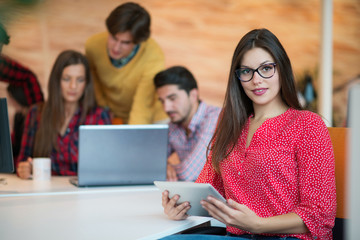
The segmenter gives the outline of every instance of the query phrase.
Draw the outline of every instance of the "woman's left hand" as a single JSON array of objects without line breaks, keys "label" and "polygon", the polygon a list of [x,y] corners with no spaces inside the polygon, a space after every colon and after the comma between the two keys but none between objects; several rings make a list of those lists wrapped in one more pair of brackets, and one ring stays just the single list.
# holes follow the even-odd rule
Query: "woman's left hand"
[{"label": "woman's left hand", "polygon": [[247,206],[238,203],[230,199],[225,203],[220,201],[212,196],[208,196],[207,200],[202,200],[201,203],[202,207],[207,210],[211,216],[228,226],[232,226],[240,229],[254,233],[260,233],[260,228],[261,222],[263,218],[258,216],[251,210]]}]

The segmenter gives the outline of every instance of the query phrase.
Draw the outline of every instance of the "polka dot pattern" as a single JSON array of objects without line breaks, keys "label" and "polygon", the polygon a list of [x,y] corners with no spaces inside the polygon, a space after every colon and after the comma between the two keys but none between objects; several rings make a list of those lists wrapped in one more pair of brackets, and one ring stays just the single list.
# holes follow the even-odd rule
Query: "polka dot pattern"
[{"label": "polka dot pattern", "polygon": [[[284,113],[276,117],[266,120],[257,130],[253,136],[250,145],[246,148],[246,142],[249,126],[249,120],[243,131],[236,146],[228,158],[220,164],[220,174],[216,173],[211,164],[211,154],[197,181],[211,184],[228,199],[232,199],[239,203],[244,204],[255,212],[259,217],[270,217],[293,212],[299,215],[309,229],[310,233],[289,235],[302,239],[332,239],[332,229],[334,222],[336,210],[335,165],[334,156],[330,137],[326,126],[320,117],[314,113],[307,111],[301,111],[290,108]],[[229,226],[227,230],[235,234],[243,234],[245,231]]]}]

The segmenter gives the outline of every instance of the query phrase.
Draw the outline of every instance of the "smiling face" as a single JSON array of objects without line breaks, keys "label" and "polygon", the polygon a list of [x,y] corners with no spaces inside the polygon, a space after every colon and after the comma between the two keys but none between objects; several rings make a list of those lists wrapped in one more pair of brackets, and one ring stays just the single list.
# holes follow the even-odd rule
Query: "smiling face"
[{"label": "smiling face", "polygon": [[65,103],[78,103],[78,102],[82,96],[83,95],[86,84],[85,68],[83,64],[76,64],[74,65],[70,65],[64,68],[63,72],[62,73],[60,85],[61,87],[62,96],[64,100]]},{"label": "smiling face", "polygon": [[[245,82],[240,82],[247,96],[252,100],[254,107],[257,105],[261,106],[268,105],[273,105],[271,104],[282,102],[280,91],[281,88],[279,76],[277,69],[276,68],[275,73],[272,77],[266,79],[260,76],[258,72],[255,72],[251,81]],[[268,52],[261,48],[257,48],[255,47],[246,52],[243,57],[241,64],[239,67],[244,68],[256,69],[262,66],[270,63],[274,63],[274,59]]]},{"label": "smiling face", "polygon": [[190,122],[192,117],[197,109],[197,102],[198,100],[197,89],[192,89],[188,94],[185,90],[181,89],[175,84],[171,84],[169,85],[165,85],[157,89],[157,93],[159,97],[159,99],[163,106],[164,111],[167,113],[172,123],[182,124],[183,126],[187,126]]},{"label": "smiling face", "polygon": [[110,34],[109,33],[107,44],[108,53],[112,59],[117,60],[126,57],[131,53],[135,46],[135,43],[133,42],[133,38],[130,32],[126,31],[127,32],[120,32],[114,35]]}]

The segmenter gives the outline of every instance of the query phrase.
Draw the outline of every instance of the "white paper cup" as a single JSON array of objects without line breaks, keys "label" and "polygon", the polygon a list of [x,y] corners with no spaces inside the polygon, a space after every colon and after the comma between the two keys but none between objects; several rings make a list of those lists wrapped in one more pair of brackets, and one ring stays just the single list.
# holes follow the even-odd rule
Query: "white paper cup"
[{"label": "white paper cup", "polygon": [[33,180],[40,181],[49,181],[51,178],[51,159],[49,158],[33,158],[32,166],[33,170]]}]

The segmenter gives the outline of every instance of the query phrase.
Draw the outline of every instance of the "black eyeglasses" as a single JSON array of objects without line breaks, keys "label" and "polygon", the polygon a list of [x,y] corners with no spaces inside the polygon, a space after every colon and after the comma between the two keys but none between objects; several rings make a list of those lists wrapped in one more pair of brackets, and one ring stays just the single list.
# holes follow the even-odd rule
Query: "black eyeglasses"
[{"label": "black eyeglasses", "polygon": [[251,81],[253,77],[255,72],[257,72],[261,77],[266,79],[270,78],[275,74],[276,64],[277,63],[267,63],[260,66],[256,69],[246,68],[240,68],[234,71],[238,79],[243,82],[247,82]]}]

